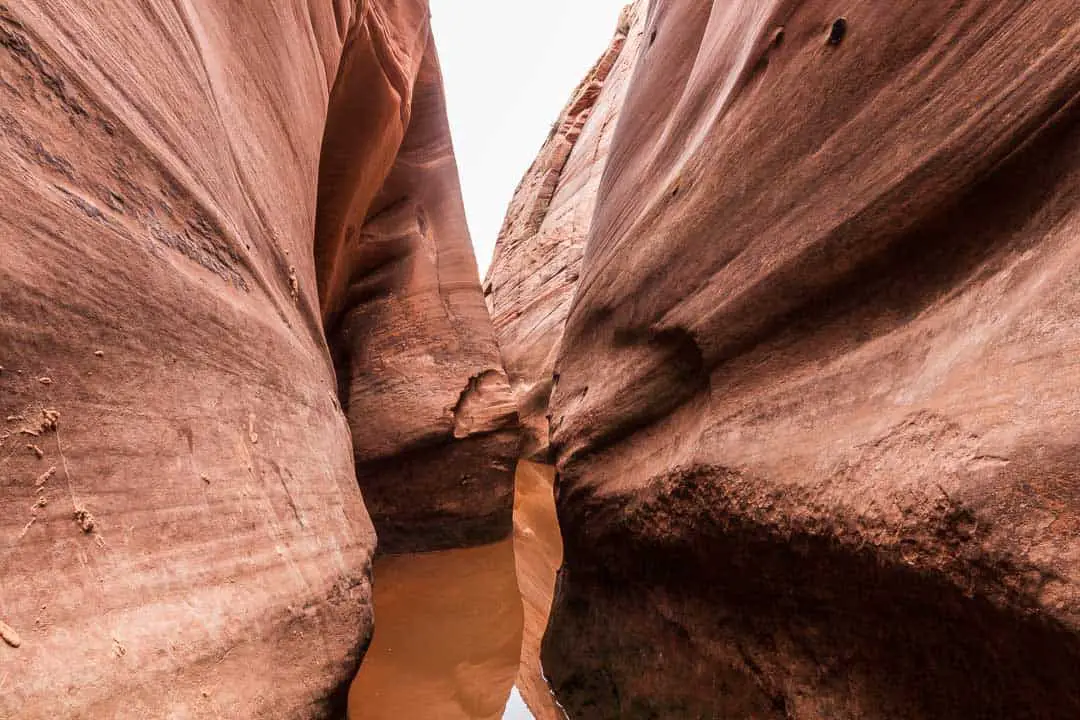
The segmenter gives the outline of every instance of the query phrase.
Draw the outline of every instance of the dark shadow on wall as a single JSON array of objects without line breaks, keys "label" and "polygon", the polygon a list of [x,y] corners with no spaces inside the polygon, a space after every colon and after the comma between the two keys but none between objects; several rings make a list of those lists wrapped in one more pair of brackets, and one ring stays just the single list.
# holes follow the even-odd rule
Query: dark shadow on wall
[{"label": "dark shadow on wall", "polygon": [[[941,573],[907,563],[906,558],[820,530],[755,522],[736,496],[725,494],[732,477],[720,468],[701,468],[679,474],[668,490],[645,501],[601,504],[578,495],[572,504],[560,501],[560,512],[576,514],[570,528],[584,528],[566,539],[566,564],[560,574],[552,620],[543,648],[543,660],[560,699],[574,718],[909,718],[923,720],[989,719],[1072,720],[1080,716],[1080,636],[1057,621],[1035,614],[1030,594],[1053,578],[1031,578],[1031,587],[1002,589],[1013,597],[995,602],[987,588],[992,578],[1031,576],[1033,569],[975,563],[969,592]],[[943,511],[936,541],[960,555],[966,551],[963,520]]]}]

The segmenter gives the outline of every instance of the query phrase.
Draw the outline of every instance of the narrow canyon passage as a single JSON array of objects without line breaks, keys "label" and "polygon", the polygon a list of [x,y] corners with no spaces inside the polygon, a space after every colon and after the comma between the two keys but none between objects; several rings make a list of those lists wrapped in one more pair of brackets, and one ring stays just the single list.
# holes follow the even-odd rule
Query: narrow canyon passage
[{"label": "narrow canyon passage", "polygon": [[[553,499],[554,468],[522,460],[515,475],[514,537],[479,547],[423,553],[385,555],[376,559],[374,600],[377,623],[373,640],[349,694],[349,720],[392,720],[427,717],[451,720],[517,720],[531,716],[520,706],[522,698],[536,720],[553,720],[564,717],[552,698],[540,666],[540,644],[551,605],[555,576],[562,550]],[[505,709],[514,686],[518,689],[513,712]]]},{"label": "narrow canyon passage", "polygon": [[[0,272],[0,720],[222,720],[1080,720],[1080,112],[1080,0],[975,0],[884,2],[665,0],[506,2],[499,0],[0,0]],[[607,14],[595,48],[565,77],[586,16]]]}]

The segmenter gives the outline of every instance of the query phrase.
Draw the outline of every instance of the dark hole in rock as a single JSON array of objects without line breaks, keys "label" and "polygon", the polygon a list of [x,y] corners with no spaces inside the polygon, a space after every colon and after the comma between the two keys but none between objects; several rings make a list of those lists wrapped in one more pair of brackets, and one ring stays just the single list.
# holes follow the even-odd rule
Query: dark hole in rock
[{"label": "dark hole in rock", "polygon": [[827,43],[834,46],[839,45],[845,36],[847,29],[847,22],[845,18],[841,17],[835,20],[832,24],[828,38]]}]

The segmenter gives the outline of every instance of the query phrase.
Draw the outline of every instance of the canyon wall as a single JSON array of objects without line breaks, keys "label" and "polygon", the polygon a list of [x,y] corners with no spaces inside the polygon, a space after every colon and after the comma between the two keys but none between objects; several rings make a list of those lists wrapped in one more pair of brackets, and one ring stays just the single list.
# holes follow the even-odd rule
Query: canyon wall
[{"label": "canyon wall", "polygon": [[[384,552],[410,552],[475,545],[507,538],[512,530],[513,476],[518,450],[517,408],[501,364],[493,330],[479,287],[450,135],[439,65],[429,30],[411,39],[404,56],[415,63],[402,72],[411,84],[403,94],[413,97],[406,119],[398,126],[395,109],[382,113],[371,108],[370,87],[386,69],[358,55],[347,58],[331,100],[320,173],[316,252],[327,334],[334,355],[342,403],[350,420],[358,476]],[[358,130],[358,124],[395,128],[394,156],[373,148],[365,138],[383,138],[386,131]],[[371,156],[393,159],[390,168],[380,167],[378,186],[370,180]],[[408,18],[401,26],[426,28],[422,18]]]},{"label": "canyon wall", "polygon": [[[0,717],[340,717],[346,689],[372,628],[370,567],[376,539],[356,476],[369,491],[391,540],[429,532],[447,544],[510,534],[514,418],[463,223],[425,0],[223,2],[11,0],[0,6],[0,198],[0,517]],[[457,455],[450,472],[420,479],[415,457],[436,444]]]},{"label": "canyon wall", "polygon": [[[544,382],[546,353],[557,352],[550,412],[565,556],[544,648],[544,668],[572,718],[1072,718],[1080,714],[1080,428],[1077,421],[1080,289],[1074,271],[1080,244],[1080,7],[1068,0],[873,3],[653,0],[598,189],[563,201],[593,212],[576,285],[556,272],[582,234],[551,250],[514,205],[488,285],[514,385]],[[514,318],[555,314],[572,293],[566,325]],[[530,375],[516,375],[518,348],[528,352]],[[522,413],[544,413],[544,390]],[[506,302],[497,293],[518,285],[523,294]],[[533,327],[553,340],[535,343]]]},{"label": "canyon wall", "polygon": [[633,65],[644,34],[645,4],[640,1],[626,7],[620,17],[612,43],[574,92],[552,129],[551,134],[515,192],[496,245],[495,253],[484,284],[484,292],[498,336],[503,359],[521,414],[524,456],[544,461],[548,451],[548,402],[555,359],[570,303],[580,273],[582,252],[591,223],[597,193]]}]

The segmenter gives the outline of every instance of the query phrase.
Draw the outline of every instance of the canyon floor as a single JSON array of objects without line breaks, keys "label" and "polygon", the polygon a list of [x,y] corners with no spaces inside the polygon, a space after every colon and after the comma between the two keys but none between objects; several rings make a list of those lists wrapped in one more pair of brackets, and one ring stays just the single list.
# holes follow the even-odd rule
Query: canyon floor
[{"label": "canyon floor", "polygon": [[562,548],[554,507],[553,468],[521,460],[515,475],[514,538],[474,548],[380,556],[375,561],[374,603],[377,623],[372,642],[350,692],[348,720],[399,720],[403,718],[438,718],[442,720],[500,720],[513,688],[537,720],[558,720],[565,717],[555,702],[540,667],[540,645],[550,609]]}]

